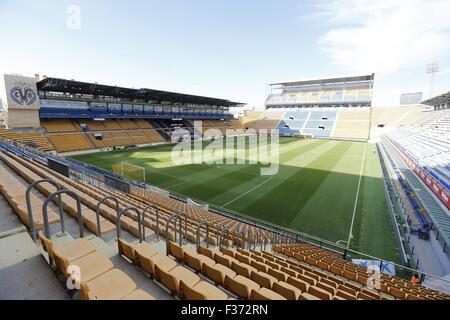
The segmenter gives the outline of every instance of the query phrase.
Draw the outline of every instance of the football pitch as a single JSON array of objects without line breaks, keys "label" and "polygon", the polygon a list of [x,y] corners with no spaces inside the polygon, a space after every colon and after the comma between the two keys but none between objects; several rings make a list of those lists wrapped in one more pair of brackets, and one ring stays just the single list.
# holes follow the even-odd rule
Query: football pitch
[{"label": "football pitch", "polygon": [[146,169],[146,181],[151,184],[240,213],[303,232],[331,241],[345,243],[350,239],[350,248],[394,262],[399,262],[399,256],[389,212],[385,198],[382,177],[382,172],[375,145],[370,143],[324,140],[302,140],[290,138],[281,138],[279,148],[279,170],[275,175],[265,176],[260,174],[261,164],[173,164],[171,153],[174,145],[166,145],[95,153],[73,156],[74,159],[101,167],[110,171],[123,161]]}]

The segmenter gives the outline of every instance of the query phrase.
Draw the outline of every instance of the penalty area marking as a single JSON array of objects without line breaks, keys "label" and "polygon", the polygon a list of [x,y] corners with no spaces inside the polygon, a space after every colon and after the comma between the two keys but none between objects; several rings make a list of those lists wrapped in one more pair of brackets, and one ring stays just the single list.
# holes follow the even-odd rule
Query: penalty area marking
[{"label": "penalty area marking", "polygon": [[168,176],[166,177],[174,178],[180,181],[182,181],[165,187],[162,188],[171,188],[175,186],[183,184],[188,182],[192,182],[190,180],[178,177],[162,172],[158,172],[158,171],[145,168],[145,170],[146,170],[153,173]]},{"label": "penalty area marking", "polygon": [[240,198],[246,195],[254,190],[258,188],[269,181],[273,179],[275,177],[270,177],[270,178],[257,185],[251,189],[235,198],[225,204],[220,207],[223,208]]},{"label": "penalty area marking", "polygon": [[172,185],[170,185],[166,187],[163,188],[167,188],[169,189],[176,186],[190,182],[192,181],[183,179],[181,180],[185,180],[184,181],[176,183]]},{"label": "penalty area marking", "polygon": [[163,175],[173,178],[180,180],[187,180],[185,179],[184,179],[177,177],[173,175],[168,174],[163,172],[161,172],[154,170],[142,167],[143,168],[147,171],[162,175]]},{"label": "penalty area marking", "polygon": [[354,223],[357,207],[359,196],[360,188],[362,177],[363,169],[364,169],[367,146],[367,142],[365,145],[363,157],[361,165],[357,190],[355,200],[354,207],[349,234],[347,242],[347,250],[350,246],[350,244],[352,236],[352,231]]}]

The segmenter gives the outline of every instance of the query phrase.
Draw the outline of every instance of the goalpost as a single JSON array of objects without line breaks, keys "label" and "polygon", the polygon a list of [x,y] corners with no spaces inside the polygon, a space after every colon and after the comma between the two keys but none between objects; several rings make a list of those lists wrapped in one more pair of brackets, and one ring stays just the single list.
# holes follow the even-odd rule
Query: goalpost
[{"label": "goalpost", "polygon": [[144,167],[142,167],[125,162],[121,162],[112,166],[113,172],[123,177],[133,180],[146,182],[146,172]]}]

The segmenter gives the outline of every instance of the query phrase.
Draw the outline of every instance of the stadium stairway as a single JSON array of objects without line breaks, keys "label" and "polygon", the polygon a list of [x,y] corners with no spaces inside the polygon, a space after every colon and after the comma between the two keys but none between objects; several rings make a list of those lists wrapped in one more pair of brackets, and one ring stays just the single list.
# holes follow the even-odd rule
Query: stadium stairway
[{"label": "stadium stairway", "polygon": [[160,135],[166,140],[164,141],[171,141],[171,137],[169,133],[170,133],[170,129],[165,126],[164,123],[159,120],[155,119],[148,119],[148,121],[151,125],[151,126],[155,128]]}]

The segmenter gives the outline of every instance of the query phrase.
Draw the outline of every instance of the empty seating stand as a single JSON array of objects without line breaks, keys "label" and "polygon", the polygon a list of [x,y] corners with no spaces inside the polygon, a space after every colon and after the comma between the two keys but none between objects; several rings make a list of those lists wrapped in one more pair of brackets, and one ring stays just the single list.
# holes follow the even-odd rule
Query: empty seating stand
[{"label": "empty seating stand", "polygon": [[17,143],[43,151],[53,151],[54,149],[47,138],[39,131],[16,132],[17,131],[8,130],[0,127],[0,137],[10,141],[13,141]]},{"label": "empty seating stand", "polygon": [[67,152],[85,150],[93,149],[94,147],[90,141],[84,133],[66,133],[62,134],[49,134],[48,137],[51,142],[55,148],[59,152]]},{"label": "empty seating stand", "polygon": [[80,282],[80,294],[83,300],[155,300],[152,296],[145,292],[138,289],[136,283],[127,275],[123,272],[115,268],[112,262],[104,255],[96,251],[95,247],[88,241],[83,238],[77,239],[63,245],[57,246],[53,244],[52,240],[46,237],[41,231],[39,235],[44,251],[48,254],[50,265],[54,262],[56,267],[60,270],[65,277],[70,277],[69,266],[76,266],[79,270],[80,278],[76,280]]},{"label": "empty seating stand", "polygon": [[[225,241],[219,251],[217,238],[222,224],[240,232],[259,233],[257,228],[151,192],[142,194],[127,194],[87,184],[73,180],[53,171],[41,163],[6,152],[0,152],[0,190],[26,225],[27,213],[23,195],[27,186],[34,181],[44,178],[51,179],[59,184],[63,189],[76,190],[80,197],[84,224],[93,234],[100,235],[109,233],[116,229],[117,223],[132,236],[141,238],[143,229],[149,241],[159,234],[160,239],[168,242],[168,255],[157,250],[156,246],[142,238],[142,242],[133,243],[119,237],[117,251],[131,263],[163,287],[173,295],[182,299],[199,300],[253,299],[258,300],[327,300],[414,299],[449,299],[446,295],[421,286],[412,286],[402,279],[383,275],[380,289],[375,290],[367,287],[368,274],[366,269],[346,261],[338,254],[307,244],[274,245],[270,251],[255,250],[228,248],[235,245],[243,246],[242,238],[236,237],[232,232],[224,237]],[[50,260],[64,277],[71,276],[66,267],[77,264],[82,271],[80,295],[83,299],[153,299],[142,291],[130,277],[114,265],[109,258],[100,253],[90,242],[82,238],[60,245],[40,231],[40,238]],[[38,229],[42,228],[42,215],[38,208],[42,208],[43,199],[55,190],[53,186],[44,184],[32,191],[33,218]],[[138,214],[127,212],[117,221],[117,212],[113,201],[105,201],[100,210],[101,233],[97,231],[96,204],[106,196],[116,197],[120,209],[133,207],[141,211],[141,228]],[[198,224],[205,219],[209,221],[209,235],[201,228],[199,234],[212,248],[199,246],[197,250],[189,242],[195,243]],[[76,202],[63,197],[63,210],[76,219]],[[166,230],[166,225],[176,212],[180,214],[182,230],[181,235],[171,223]],[[49,211],[51,223],[59,222],[59,215],[54,204]],[[182,237],[185,244],[176,243],[174,239]],[[253,237],[247,237],[247,244],[252,244]],[[265,235],[270,238],[271,234],[264,230]]]},{"label": "empty seating stand", "polygon": [[[203,280],[193,271],[185,267],[169,257],[156,251],[153,247],[146,243],[130,244],[120,238],[119,243],[119,252],[132,262],[150,275],[150,277],[159,282],[169,290],[173,295],[190,300],[223,300],[228,299],[228,295],[209,282]],[[179,251],[182,255],[184,251]]]},{"label": "empty seating stand", "polygon": [[[296,263],[298,267],[290,268],[303,273],[296,277],[309,285],[308,293],[318,296],[321,295],[322,300],[324,297],[344,299],[436,299],[449,299],[450,296],[422,286],[414,286],[407,281],[397,277],[381,274],[381,283],[379,289],[372,289],[367,287],[367,281],[370,275],[365,268],[344,260],[340,255],[331,252],[308,244],[287,244],[289,245],[274,246],[273,251],[289,258],[284,260],[290,264]],[[309,292],[311,286],[317,287]],[[330,296],[324,292],[329,292]],[[318,286],[321,290],[317,290]]]}]

